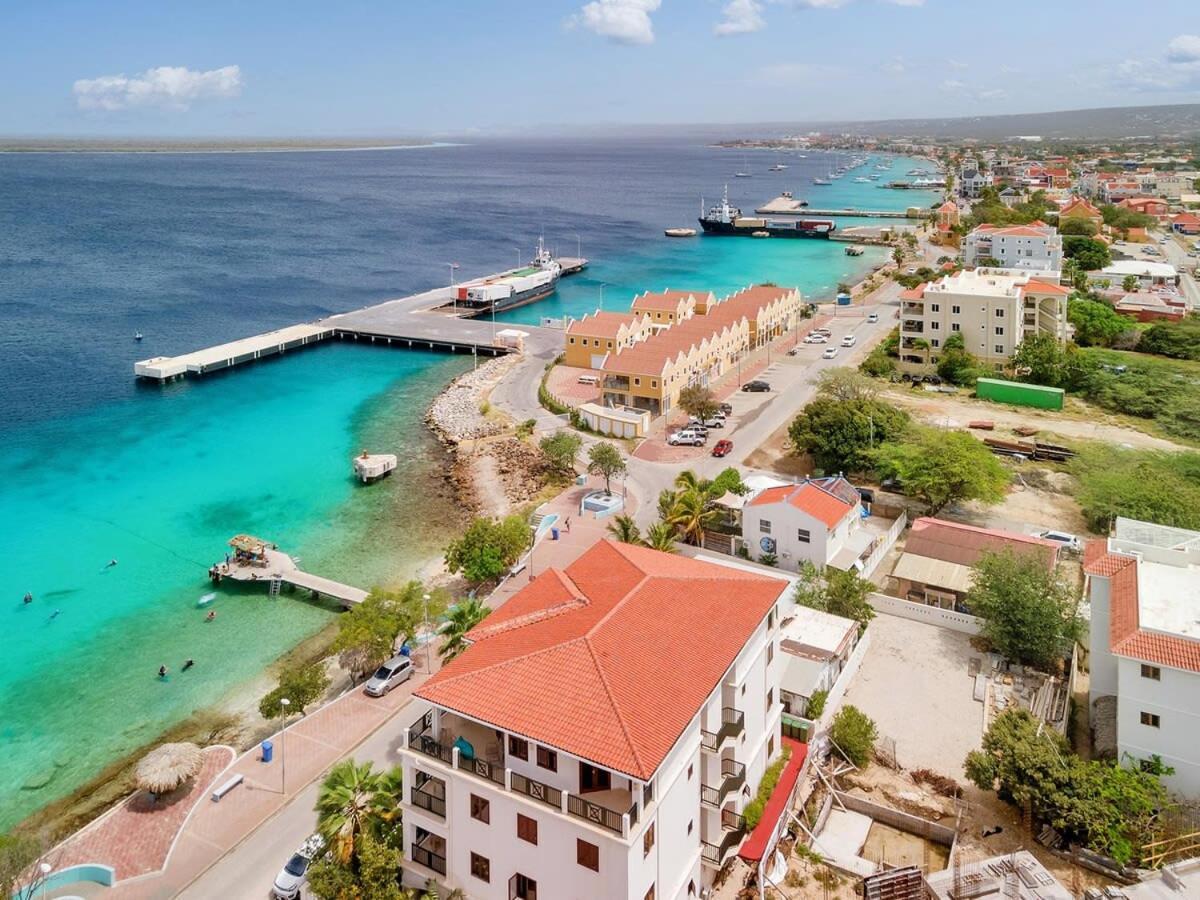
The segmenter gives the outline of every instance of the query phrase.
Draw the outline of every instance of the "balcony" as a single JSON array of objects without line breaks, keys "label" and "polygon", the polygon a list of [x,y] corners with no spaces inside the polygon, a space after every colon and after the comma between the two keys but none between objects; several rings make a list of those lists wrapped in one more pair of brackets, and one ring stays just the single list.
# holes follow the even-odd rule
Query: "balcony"
[{"label": "balcony", "polygon": [[446,814],[446,801],[445,782],[418,770],[416,777],[416,784],[411,788],[410,801],[412,805],[438,816],[444,819]]},{"label": "balcony", "polygon": [[901,306],[901,314],[923,315],[924,311],[924,302],[904,301]]},{"label": "balcony", "polygon": [[604,377],[602,385],[604,389],[624,391],[628,391],[631,385],[630,378],[625,376],[616,376],[610,375]]},{"label": "balcony", "polygon": [[906,334],[914,333],[917,334],[924,334],[924,325],[923,321],[913,320],[902,320],[901,331]]},{"label": "balcony", "polygon": [[731,707],[723,707],[722,712],[722,725],[716,733],[701,729],[702,746],[704,750],[715,753],[719,751],[721,745],[726,739],[739,736],[744,730],[744,712]]},{"label": "balcony", "polygon": [[638,808],[629,791],[609,790],[580,795],[568,794],[567,813],[620,835],[624,834],[624,816],[628,814],[630,827],[638,822]]},{"label": "balcony", "polygon": [[719,808],[724,804],[731,794],[740,789],[745,783],[745,768],[742,763],[729,759],[722,759],[721,764],[721,782],[717,787],[701,784],[701,803],[714,808]]},{"label": "balcony", "polygon": [[541,803],[557,811],[561,811],[562,805],[562,790],[527,777],[513,771],[511,775],[511,791],[521,794]]},{"label": "balcony", "polygon": [[726,818],[722,815],[723,836],[719,844],[711,844],[707,842],[702,842],[702,863],[718,869],[722,868],[742,842],[746,834],[745,821],[740,815],[733,818],[730,822],[740,822],[740,826],[730,827],[726,826]]},{"label": "balcony", "polygon": [[443,838],[418,827],[416,831],[416,839],[410,848],[409,855],[413,862],[437,873],[444,876],[447,870],[446,861],[446,843]]}]

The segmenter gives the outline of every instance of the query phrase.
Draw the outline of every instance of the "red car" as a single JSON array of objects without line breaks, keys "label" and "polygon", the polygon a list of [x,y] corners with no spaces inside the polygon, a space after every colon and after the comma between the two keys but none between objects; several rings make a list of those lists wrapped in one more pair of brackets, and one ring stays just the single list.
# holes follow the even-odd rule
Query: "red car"
[{"label": "red car", "polygon": [[711,453],[712,457],[724,457],[733,450],[733,442],[728,439],[721,439],[715,444]]}]

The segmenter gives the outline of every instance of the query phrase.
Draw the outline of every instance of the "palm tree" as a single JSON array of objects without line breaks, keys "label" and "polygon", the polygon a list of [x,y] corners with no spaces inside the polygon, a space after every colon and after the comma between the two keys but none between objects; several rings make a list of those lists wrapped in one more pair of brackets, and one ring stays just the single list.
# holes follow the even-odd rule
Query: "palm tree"
[{"label": "palm tree", "polygon": [[700,546],[704,530],[718,517],[718,511],[710,507],[708,496],[697,491],[683,491],[678,495],[674,510],[666,523],[673,526],[686,543]]},{"label": "palm tree", "polygon": [[640,530],[631,516],[624,514],[615,517],[609,524],[606,530],[620,542],[636,545],[643,545],[643,541]]},{"label": "palm tree", "polygon": [[475,597],[471,596],[454,605],[447,615],[447,621],[438,632],[446,639],[439,651],[439,655],[445,664],[461,653],[467,646],[465,635],[489,615],[492,610]]},{"label": "palm tree", "polygon": [[676,477],[674,481],[675,487],[682,491],[703,491],[707,482],[701,479],[691,470],[682,470]]},{"label": "palm tree", "polygon": [[659,493],[658,502],[658,512],[660,520],[665,521],[669,519],[673,513],[678,499],[679,492],[665,489]]},{"label": "palm tree", "polygon": [[398,767],[385,771],[374,771],[370,762],[360,764],[348,758],[332,768],[320,788],[315,808],[317,815],[317,829],[336,860],[346,866],[354,863],[363,834],[369,834],[380,840],[385,826],[400,816],[399,805],[402,798],[402,770]]},{"label": "palm tree", "polygon": [[645,540],[646,545],[661,552],[676,553],[676,536],[675,529],[665,522],[660,522],[651,526],[646,533]]}]

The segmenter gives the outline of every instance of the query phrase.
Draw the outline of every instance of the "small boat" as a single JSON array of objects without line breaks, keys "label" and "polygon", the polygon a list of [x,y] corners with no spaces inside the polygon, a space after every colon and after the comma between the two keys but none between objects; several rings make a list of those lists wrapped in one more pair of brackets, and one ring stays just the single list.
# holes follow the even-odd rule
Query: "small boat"
[{"label": "small boat", "polygon": [[141,342],[143,339],[143,335],[140,331],[136,331],[134,337],[135,342]]},{"label": "small boat", "polygon": [[751,235],[754,238],[767,238],[771,237],[770,232],[763,230],[753,231]]},{"label": "small boat", "polygon": [[769,171],[776,172],[780,172],[785,170],[789,167],[784,164],[775,164],[769,168]]},{"label": "small boat", "polygon": [[352,466],[355,477],[364,484],[370,483],[386,476],[397,467],[397,456],[393,454],[371,454],[364,450],[360,455],[354,458]]},{"label": "small boat", "polygon": [[832,184],[832,180],[826,179],[818,178],[812,178],[812,184],[820,186],[827,186]]},{"label": "small boat", "polygon": [[869,183],[869,178],[865,176],[858,176],[853,180],[857,183]]},{"label": "small boat", "polygon": [[735,173],[735,178],[747,178],[752,177],[751,173],[747,172],[742,172],[740,171]]},{"label": "small boat", "polygon": [[217,595],[214,591],[203,595],[197,601],[197,607],[203,607],[208,605],[214,601]]},{"label": "small boat", "polygon": [[678,228],[669,228],[664,231],[665,236],[675,238],[694,237],[697,233],[696,229],[684,227]]},{"label": "small boat", "polygon": [[856,245],[846,246],[845,253],[848,256],[861,256],[864,251],[862,247]]}]

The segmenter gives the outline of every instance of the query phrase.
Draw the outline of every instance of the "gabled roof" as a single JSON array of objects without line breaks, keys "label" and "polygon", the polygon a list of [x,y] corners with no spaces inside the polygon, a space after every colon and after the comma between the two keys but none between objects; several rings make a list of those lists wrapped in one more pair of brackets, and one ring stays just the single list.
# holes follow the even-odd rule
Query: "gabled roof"
[{"label": "gabled roof", "polygon": [[1200,216],[1185,212],[1184,213],[1180,213],[1172,217],[1171,222],[1175,224],[1185,224],[1200,225]]},{"label": "gabled roof", "polygon": [[808,481],[800,484],[767,489],[755,496],[748,505],[756,507],[785,503],[802,511],[825,524],[827,528],[834,528],[849,514],[855,509],[855,505],[843,498],[831,489],[834,485],[826,486],[813,481]]},{"label": "gabled roof", "polygon": [[647,292],[634,298],[631,308],[636,311],[654,310],[665,311],[674,311],[681,301],[697,296],[697,292],[684,290],[667,290],[660,292]]},{"label": "gabled roof", "polygon": [[634,327],[640,321],[644,319],[644,315],[638,315],[608,311],[598,311],[590,315],[586,315],[581,319],[573,320],[567,328],[567,334],[584,334],[582,335],[616,338],[622,327]]},{"label": "gabled roof", "polygon": [[973,567],[985,552],[1002,552],[1008,549],[1017,554],[1036,553],[1043,556],[1048,568],[1054,568],[1059,548],[1056,543],[1032,536],[996,529],[988,529],[924,516],[914,521],[903,552]]},{"label": "gabled roof", "polygon": [[1022,292],[1029,291],[1029,292],[1046,293],[1065,295],[1069,295],[1072,291],[1060,284],[1039,280],[1032,277],[1022,288]]},{"label": "gabled roof", "polygon": [[1090,216],[1096,217],[1101,215],[1100,211],[1088,201],[1082,198],[1076,197],[1066,203],[1060,210],[1060,217],[1069,215],[1076,212],[1085,213]]},{"label": "gabled roof", "polygon": [[903,291],[900,295],[900,300],[920,300],[924,298],[924,293],[928,283],[924,282],[911,289]]},{"label": "gabled roof", "polygon": [[788,585],[786,580],[603,539],[562,571],[548,569],[470,632],[471,646],[417,690],[415,695],[437,705],[640,780],[649,780]]}]

